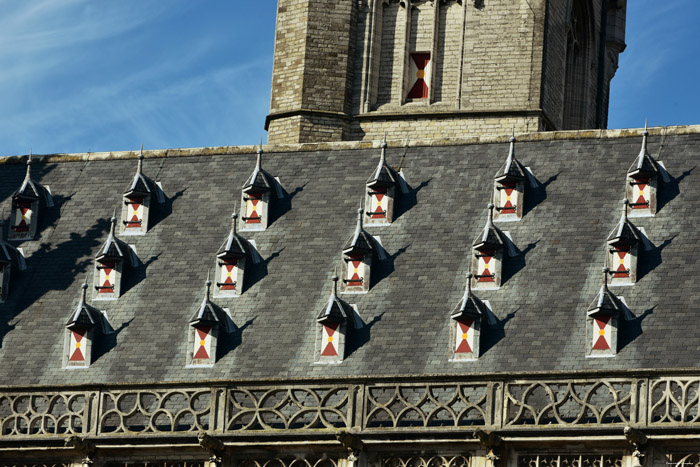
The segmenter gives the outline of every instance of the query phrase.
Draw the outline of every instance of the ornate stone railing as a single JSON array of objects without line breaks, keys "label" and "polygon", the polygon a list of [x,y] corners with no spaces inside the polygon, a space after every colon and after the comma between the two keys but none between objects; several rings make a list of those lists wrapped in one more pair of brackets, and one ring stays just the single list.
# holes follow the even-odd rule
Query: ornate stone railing
[{"label": "ornate stone railing", "polygon": [[393,382],[364,380],[333,381],[310,384],[294,383],[250,383],[135,386],[70,388],[0,389],[0,441],[29,437],[64,437],[69,435],[111,437],[124,436],[152,437],[207,432],[233,436],[259,433],[308,434],[348,430],[359,433],[416,432],[434,432],[482,428],[506,433],[533,430],[590,430],[597,433],[607,427],[616,431],[627,425],[643,428],[700,428],[700,374],[675,376],[654,375],[627,377],[573,378],[507,378],[500,375],[488,380],[472,380],[465,378],[400,378]]}]

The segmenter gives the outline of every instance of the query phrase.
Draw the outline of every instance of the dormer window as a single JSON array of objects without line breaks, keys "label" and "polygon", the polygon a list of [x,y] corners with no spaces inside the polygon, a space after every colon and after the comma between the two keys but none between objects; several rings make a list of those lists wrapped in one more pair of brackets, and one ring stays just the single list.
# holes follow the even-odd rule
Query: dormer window
[{"label": "dormer window", "polygon": [[267,230],[270,220],[271,197],[273,192],[279,198],[281,199],[280,188],[276,179],[270,174],[262,168],[262,147],[257,150],[257,160],[255,168],[253,172],[246,182],[242,190],[242,202],[241,206],[245,207],[242,214],[242,229],[246,230],[257,231]]},{"label": "dormer window", "polygon": [[394,212],[397,196],[400,192],[400,175],[386,163],[386,152],[387,144],[384,140],[381,145],[381,154],[379,164],[366,183],[367,191],[365,198],[366,225],[389,225],[394,219]]},{"label": "dormer window", "polygon": [[87,304],[86,299],[87,282],[82,284],[82,291],[80,300],[77,307],[70,317],[66,325],[66,330],[64,342],[64,349],[63,367],[68,369],[77,368],[88,368],[92,362],[93,346],[98,336],[102,335],[106,332],[107,326],[106,319],[101,311]]},{"label": "dormer window", "polygon": [[497,173],[494,179],[494,193],[495,207],[494,220],[503,221],[513,220],[512,221],[520,220],[523,216],[525,184],[527,177],[527,169],[515,158],[515,136],[510,138],[510,148],[508,156],[504,164]]},{"label": "dormer window", "polygon": [[10,229],[8,237],[9,240],[21,240],[34,238],[37,234],[39,221],[40,206],[49,207],[53,206],[53,202],[50,194],[46,188],[31,178],[31,167],[32,161],[31,154],[27,160],[27,169],[25,178],[20,187],[12,196],[12,209],[11,214]]},{"label": "dormer window", "polygon": [[487,223],[482,231],[475,240],[472,247],[473,254],[472,265],[472,270],[477,271],[472,280],[472,286],[476,289],[496,289],[500,287],[502,280],[502,265],[508,240],[505,234],[493,224],[493,216],[494,204],[488,204],[489,213]]},{"label": "dormer window", "polygon": [[610,269],[611,278],[610,285],[631,285],[635,283],[637,278],[637,267],[640,248],[643,242],[643,235],[637,228],[628,218],[628,199],[623,199],[623,214],[618,224],[609,235],[607,239],[607,254],[606,256],[607,264]]},{"label": "dormer window", "polygon": [[641,151],[628,171],[627,175],[626,194],[631,210],[630,216],[639,217],[655,215],[657,208],[657,192],[661,171],[659,163],[649,154],[647,146],[648,132],[645,126]]},{"label": "dormer window", "polygon": [[318,326],[317,331],[316,361],[319,363],[340,363],[344,360],[345,352],[346,342],[349,325],[352,321],[354,311],[351,305],[337,297],[337,288],[338,276],[333,276],[333,288],[329,300],[327,304],[317,317]]},{"label": "dormer window", "polygon": [[344,247],[342,256],[343,260],[342,265],[343,289],[343,293],[365,293],[370,289],[371,269],[376,251],[375,239],[363,229],[363,210],[359,208],[357,223],[355,231],[353,235]]},{"label": "dormer window", "polygon": [[451,346],[450,359],[454,361],[476,360],[480,354],[480,342],[482,325],[486,323],[488,318],[488,311],[486,305],[477,297],[472,292],[471,288],[472,274],[467,274],[466,289],[464,295],[456,307],[451,313],[450,338]]},{"label": "dormer window", "polygon": [[227,333],[233,332],[233,324],[225,310],[224,310],[210,300],[211,281],[207,277],[205,297],[190,320],[190,327],[187,357],[187,366],[211,366],[216,362],[217,350],[220,331]]},{"label": "dormer window", "polygon": [[132,249],[125,243],[117,238],[115,233],[116,219],[116,212],[111,219],[111,225],[109,235],[103,246],[100,249],[95,259],[94,286],[96,293],[94,298],[98,300],[103,299],[117,299],[121,294],[122,277],[124,272],[125,266],[134,266]]},{"label": "dormer window", "polygon": [[[24,258],[18,249],[6,243],[0,237],[0,304],[8,298],[10,290],[10,282],[13,271],[21,270],[24,269]],[[1,236],[4,229],[4,223],[0,223],[0,234]]]},{"label": "dormer window", "polygon": [[223,297],[232,297],[239,296],[243,291],[245,271],[248,261],[253,259],[249,251],[248,242],[237,233],[236,229],[238,214],[233,212],[231,230],[227,238],[219,249],[217,253],[216,271],[218,271],[218,278],[216,284],[216,296]]},{"label": "dormer window", "polygon": [[127,235],[144,235],[148,230],[151,211],[154,202],[161,202],[162,196],[161,190],[159,186],[149,178],[143,174],[143,148],[138,157],[137,171],[131,183],[123,196],[122,221],[122,234]]},{"label": "dormer window", "polygon": [[587,346],[586,351],[588,357],[612,357],[616,355],[618,348],[618,330],[620,320],[624,313],[624,306],[621,300],[608,289],[607,280],[609,272],[609,268],[603,268],[604,281],[599,293],[587,311]]}]

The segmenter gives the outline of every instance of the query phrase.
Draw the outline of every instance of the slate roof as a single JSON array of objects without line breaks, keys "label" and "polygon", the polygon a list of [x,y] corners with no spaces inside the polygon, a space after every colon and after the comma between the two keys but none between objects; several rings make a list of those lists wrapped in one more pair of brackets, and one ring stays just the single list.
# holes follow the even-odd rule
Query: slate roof
[{"label": "slate roof", "polygon": [[[358,345],[349,340],[346,359],[339,365],[314,365],[316,315],[328,302],[327,274],[342,263],[341,248],[354,226],[357,202],[366,189],[367,174],[377,167],[377,149],[360,145],[312,146],[294,151],[267,148],[265,166],[279,177],[287,193],[267,230],[247,233],[264,260],[253,268],[241,298],[215,298],[218,306],[229,308],[241,338],[219,343],[220,358],[212,368],[185,368],[190,317],[202,301],[202,285],[212,265],[255,158],[254,150],[204,148],[191,157],[148,152],[143,169],[162,183],[167,202],[153,206],[153,223],[146,235],[128,237],[142,263],[124,281],[119,300],[94,302],[106,315],[115,332],[109,347],[100,349],[89,370],[61,370],[66,317],[76,308],[81,281],[93,266],[93,258],[108,236],[109,222],[103,215],[121,205],[123,189],[133,179],[134,159],[89,160],[75,156],[35,162],[32,176],[52,189],[55,206],[44,211],[38,240],[21,242],[28,269],[14,275],[8,300],[0,306],[0,365],[5,385],[62,384],[281,378],[303,378],[414,374],[455,374],[574,371],[700,367],[700,284],[700,233],[698,224],[700,137],[697,130],[664,135],[657,128],[649,137],[649,151],[667,167],[672,179],[661,188],[657,216],[635,219],[654,246],[641,257],[637,284],[609,288],[624,299],[634,317],[621,323],[619,353],[613,358],[585,359],[585,323],[588,307],[599,291],[607,234],[619,218],[626,173],[639,151],[641,136],[637,130],[612,139],[597,131],[566,139],[547,136],[519,137],[518,151],[542,186],[529,191],[522,221],[496,224],[510,233],[522,255],[507,259],[501,289],[479,291],[479,299],[488,300],[497,322],[484,327],[481,358],[472,362],[449,362],[449,311],[464,294],[464,277],[470,266],[472,240],[481,232],[496,170],[502,163],[508,139],[495,143],[388,147],[387,162],[396,167],[400,160],[411,191],[398,202],[396,220],[389,226],[366,226],[367,231],[379,239],[388,256],[372,272],[374,282],[369,293],[339,296],[357,307],[367,341]],[[0,200],[7,213],[11,196],[24,179],[25,165],[0,159]]]}]

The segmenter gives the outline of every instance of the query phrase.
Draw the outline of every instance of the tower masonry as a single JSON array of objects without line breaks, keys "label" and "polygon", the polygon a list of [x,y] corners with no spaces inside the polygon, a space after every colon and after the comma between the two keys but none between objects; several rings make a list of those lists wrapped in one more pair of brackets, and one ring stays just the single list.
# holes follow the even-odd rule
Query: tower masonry
[{"label": "tower masonry", "polygon": [[386,131],[393,138],[421,139],[504,133],[599,128],[606,128],[610,83],[617,68],[618,56],[625,48],[626,0],[278,0],[278,5],[270,114],[265,122],[270,144],[379,139]]}]

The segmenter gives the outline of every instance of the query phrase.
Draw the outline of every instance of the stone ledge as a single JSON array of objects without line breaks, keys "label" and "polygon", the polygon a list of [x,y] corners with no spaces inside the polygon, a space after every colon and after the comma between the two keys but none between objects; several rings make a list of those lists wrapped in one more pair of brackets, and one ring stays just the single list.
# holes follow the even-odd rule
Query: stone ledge
[{"label": "stone ledge", "polygon": [[[608,139],[640,137],[644,131],[643,127],[633,129],[589,130],[542,132],[515,134],[519,142],[554,141],[593,139]],[[258,146],[248,145],[228,146],[148,150],[144,151],[145,158],[166,158],[223,155],[250,155],[256,152]],[[381,140],[374,141],[352,141],[267,145],[263,145],[263,150],[268,153],[311,152],[337,150],[347,150],[380,148]],[[480,136],[459,138],[402,140],[387,140],[389,148],[408,147],[434,147],[464,145],[504,143],[509,141],[510,134],[494,134]],[[65,154],[61,153],[40,155],[34,154],[33,159],[39,162],[48,163],[136,159],[139,150],[132,151],[120,151]],[[681,135],[700,134],[700,125],[681,125],[677,126],[654,127],[648,128],[650,136]],[[0,156],[0,165],[9,164],[25,163],[27,155]]]}]

